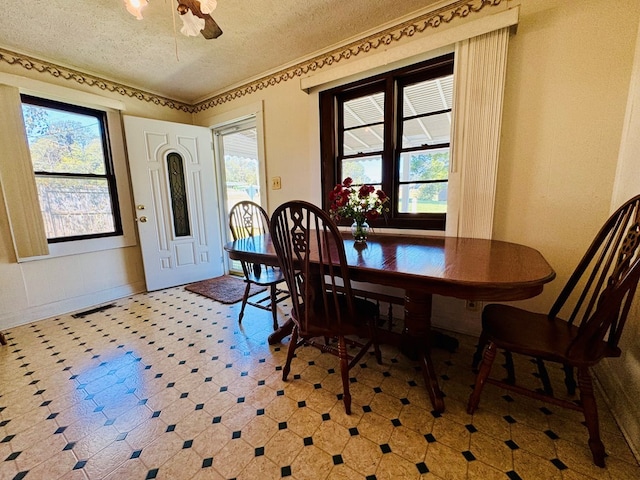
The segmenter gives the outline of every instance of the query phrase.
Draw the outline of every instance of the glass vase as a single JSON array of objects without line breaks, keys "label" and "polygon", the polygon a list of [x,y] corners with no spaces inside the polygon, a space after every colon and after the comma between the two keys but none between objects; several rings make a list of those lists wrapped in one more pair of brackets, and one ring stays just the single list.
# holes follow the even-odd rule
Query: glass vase
[{"label": "glass vase", "polygon": [[354,238],[355,242],[361,244],[366,242],[369,232],[370,227],[366,220],[358,221],[360,220],[355,220],[351,226],[351,231]]}]

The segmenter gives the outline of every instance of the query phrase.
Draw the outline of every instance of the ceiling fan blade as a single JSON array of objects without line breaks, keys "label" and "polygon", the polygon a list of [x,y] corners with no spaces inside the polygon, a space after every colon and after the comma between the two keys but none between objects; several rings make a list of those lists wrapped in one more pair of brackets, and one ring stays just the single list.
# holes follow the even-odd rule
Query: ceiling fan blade
[{"label": "ceiling fan blade", "polygon": [[177,0],[178,4],[184,5],[196,16],[205,20],[205,27],[201,30],[201,34],[207,39],[214,39],[223,34],[222,30],[209,14],[204,14],[200,9],[200,2],[196,0]]},{"label": "ceiling fan blade", "polygon": [[220,36],[223,32],[218,25],[209,14],[202,14],[205,21],[205,28],[200,33],[207,39],[214,39]]}]

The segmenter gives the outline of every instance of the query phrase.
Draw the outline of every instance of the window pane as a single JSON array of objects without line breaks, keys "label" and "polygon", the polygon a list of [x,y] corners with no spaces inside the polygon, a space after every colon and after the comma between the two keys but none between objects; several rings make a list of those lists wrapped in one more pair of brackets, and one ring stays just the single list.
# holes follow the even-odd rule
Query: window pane
[{"label": "window pane", "polygon": [[444,180],[448,179],[449,167],[449,148],[443,148],[443,149],[425,150],[402,153],[400,157],[399,172],[399,178],[401,182],[425,180]]},{"label": "window pane", "polygon": [[23,104],[23,114],[34,170],[43,172],[58,173],[105,174],[105,160],[100,121],[98,117],[46,107],[27,104]]},{"label": "window pane", "polygon": [[225,134],[222,139],[224,152],[224,163],[226,183],[227,203],[229,210],[238,202],[248,200],[260,203],[260,181],[259,162],[257,156],[257,142],[253,140],[252,152],[247,151],[243,148],[239,148],[238,141],[242,138],[240,134]]},{"label": "window pane", "polygon": [[359,153],[366,153],[383,151],[384,131],[383,125],[373,125],[371,126],[363,127],[345,131],[343,139],[344,155],[351,155]]},{"label": "window pane", "polygon": [[37,176],[36,180],[46,232],[49,239],[55,238],[96,234],[113,232],[115,228],[108,182],[106,179],[95,179],[44,177]]},{"label": "window pane", "polygon": [[402,148],[408,148],[426,145],[442,144],[450,142],[451,119],[451,113],[442,113],[435,115],[411,119],[403,121],[403,129]]},{"label": "window pane", "polygon": [[382,180],[382,157],[378,154],[377,156],[365,157],[343,160],[341,164],[342,180],[348,177],[352,178],[354,183],[358,185],[363,184],[381,184]]},{"label": "window pane", "polygon": [[404,103],[403,114],[403,118],[410,117],[452,108],[453,80],[453,75],[433,79],[405,86],[403,90],[403,97]]},{"label": "window pane", "polygon": [[347,129],[363,125],[368,125],[376,123],[382,123],[384,120],[384,93],[380,92],[375,94],[361,97],[344,102],[343,107],[344,115],[343,113],[344,127]]},{"label": "window pane", "polygon": [[399,186],[398,207],[399,213],[446,213],[447,209],[447,194],[448,182],[438,182],[440,183],[405,184]]},{"label": "window pane", "polygon": [[[453,78],[454,54],[450,54],[319,92],[319,101],[322,130],[320,139],[322,170],[323,208],[328,207],[331,190],[348,175],[352,177],[356,186],[366,184],[381,186],[389,198],[390,211],[384,223],[388,227],[444,230],[446,221],[446,206],[453,99]],[[374,221],[375,226],[381,226],[383,221]]]}]

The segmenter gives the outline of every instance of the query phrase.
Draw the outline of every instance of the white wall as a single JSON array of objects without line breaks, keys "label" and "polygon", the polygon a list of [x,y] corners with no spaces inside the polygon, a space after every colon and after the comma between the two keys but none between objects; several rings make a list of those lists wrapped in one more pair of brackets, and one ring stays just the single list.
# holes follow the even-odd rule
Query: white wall
[{"label": "white wall", "polygon": [[[82,309],[145,290],[144,276],[140,251],[137,245],[91,253],[17,263],[14,251],[4,201],[0,194],[0,330],[67,312]],[[0,73],[9,74],[44,81],[48,84],[71,88],[78,92],[84,91],[122,102],[128,114],[187,123],[191,123],[191,115],[119,95],[81,86],[76,83],[45,76],[0,62]],[[127,191],[119,191],[119,195],[130,197],[131,193]]]},{"label": "white wall", "polygon": [[[640,1],[585,0],[580,2],[549,0],[526,0],[521,3],[517,33],[510,38],[493,238],[527,244],[540,250],[557,272],[557,280],[548,285],[542,295],[518,304],[540,312],[547,310],[593,237],[609,214],[633,63],[640,13]],[[295,79],[220,106],[196,116],[195,122],[204,126],[213,115],[229,112],[250,102],[264,101],[267,176],[282,176],[282,190],[269,192],[271,211],[283,201],[299,198],[320,204],[319,174],[319,136],[317,95],[302,93]],[[610,395],[616,399],[623,385],[632,385],[637,393],[629,398],[639,398],[640,372],[636,347],[633,361],[613,360],[620,382]],[[474,328],[469,322],[477,317],[460,305],[449,306],[445,312],[434,311],[434,315],[447,320],[453,330]],[[618,418],[631,421],[628,432],[640,439],[640,407],[622,399],[618,406]],[[634,169],[629,169],[625,196],[632,196],[630,190],[640,191],[637,159]],[[623,344],[638,339],[639,321],[632,321]],[[443,309],[445,302],[434,301],[434,309]],[[640,159],[637,147],[629,156]],[[640,129],[640,121],[635,118],[635,133]]]},{"label": "white wall", "polygon": [[[600,225],[608,215],[633,59],[633,48],[640,15],[640,2],[633,0],[610,2],[603,0],[587,0],[579,3],[550,0],[527,0],[522,2],[517,33],[510,38],[494,226],[494,238],[528,244],[540,250],[554,267],[560,280],[567,277]],[[267,176],[282,176],[282,190],[269,190],[269,205],[271,210],[284,201],[296,198],[321,203],[320,184],[318,102],[317,93],[307,94],[300,90],[298,78],[294,79],[223,104],[195,115],[195,123],[208,126],[212,119],[254,102],[262,101],[265,114],[265,137]],[[561,288],[561,281],[556,281],[539,297],[524,303],[532,308],[544,311]]]},{"label": "white wall", "polygon": [[[640,2],[593,0],[575,2],[540,1],[522,1],[521,21],[510,45],[494,233],[495,237],[530,244],[541,250],[557,272],[558,278],[537,298],[521,304],[542,310],[547,308],[612,209],[640,191],[640,146],[637,141],[640,122],[637,112],[640,96],[639,54],[636,47]],[[640,310],[632,314],[621,342],[623,358],[606,360],[596,373],[606,398],[635,453],[640,458],[640,349]],[[624,126],[626,133],[621,145],[628,145],[618,187],[614,187]],[[636,109],[633,119],[625,111],[632,108],[634,100]],[[636,74],[631,82],[635,51]]]},{"label": "white wall", "polygon": [[[216,108],[195,114],[194,123],[208,127],[214,126],[231,119],[245,116],[257,102],[262,102],[265,145],[265,157],[268,194],[268,212],[272,211],[283,202],[293,199],[304,199],[315,201],[320,198],[320,159],[319,144],[318,95],[309,95],[300,89],[296,80],[279,84],[236,101],[228,102]],[[281,177],[282,189],[272,191],[270,179],[275,176]]]},{"label": "white wall", "polygon": [[[615,2],[589,0],[578,3],[538,0],[523,2],[517,34],[511,39],[508,62],[494,234],[495,238],[531,244],[542,251],[557,272],[559,280],[566,278],[609,213],[623,122],[632,66],[640,3],[632,0]],[[530,304],[547,305],[559,290],[561,281],[556,281],[541,297]]]},{"label": "white wall", "polygon": [[[510,39],[494,223],[494,238],[528,244],[540,250],[558,273],[558,280],[546,287],[543,294],[519,305],[545,312],[611,208],[616,170],[626,110],[640,14],[640,3],[636,0],[584,0],[577,2],[550,0],[522,0],[517,34]],[[139,290],[144,281],[138,247],[21,265],[15,263],[7,222],[2,213],[0,223],[0,328],[51,315],[79,304],[91,305],[101,298],[114,297],[115,292]],[[296,198],[321,203],[317,95],[303,92],[296,78],[194,115],[194,123],[209,126],[215,117],[260,101],[264,111],[265,150],[267,178],[280,175],[283,189],[269,192],[269,210],[287,200]],[[638,320],[631,322],[622,343],[631,355],[612,361],[610,371],[617,371],[610,397],[619,418],[628,420],[626,427],[638,443],[640,428],[640,407],[628,403],[640,394],[637,341],[640,328]],[[189,115],[106,92],[125,103],[129,114],[187,123],[191,120]],[[43,77],[18,67],[0,64],[0,72]],[[628,120],[627,131],[638,131],[640,124],[636,116],[633,121]],[[618,393],[624,385],[635,392],[628,400]],[[625,194],[639,186],[637,180],[624,185]],[[627,158],[640,158],[637,145],[627,153]],[[625,172],[638,176],[637,164]],[[66,86],[64,79],[49,80]],[[637,106],[638,88],[632,91]]]},{"label": "white wall", "polygon": [[[620,359],[606,359],[597,370],[598,379],[606,398],[637,457],[640,458],[640,405],[637,400],[640,396],[640,292],[636,298],[628,318],[624,334],[620,342],[622,353]],[[628,199],[640,193],[640,121],[640,32],[639,30],[636,44],[634,66],[629,93],[616,178],[612,200],[611,211]]]}]

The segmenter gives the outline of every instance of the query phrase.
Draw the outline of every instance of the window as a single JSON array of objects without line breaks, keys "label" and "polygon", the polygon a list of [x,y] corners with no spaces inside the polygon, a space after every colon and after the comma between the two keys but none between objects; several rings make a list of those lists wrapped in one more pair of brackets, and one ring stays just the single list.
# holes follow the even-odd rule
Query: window
[{"label": "window", "polygon": [[116,181],[110,152],[106,116],[105,112],[34,97],[22,95],[22,110],[44,224],[48,243],[54,243],[94,238],[122,235],[122,227],[117,200]]},{"label": "window", "polygon": [[[383,189],[391,199],[390,210],[386,225],[394,227],[444,230],[446,220],[451,120],[453,96],[453,53],[439,58],[320,93],[322,178],[323,182],[323,204],[327,209],[329,192],[346,177],[351,177],[356,185],[367,183]],[[379,226],[385,225],[385,220],[379,220]]]}]

